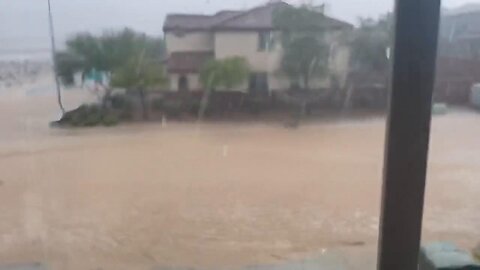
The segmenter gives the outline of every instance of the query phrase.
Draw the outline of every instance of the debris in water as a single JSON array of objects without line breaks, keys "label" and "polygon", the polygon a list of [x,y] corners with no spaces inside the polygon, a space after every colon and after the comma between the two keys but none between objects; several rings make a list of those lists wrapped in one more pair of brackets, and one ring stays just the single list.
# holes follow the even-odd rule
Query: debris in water
[{"label": "debris in water", "polygon": [[347,246],[364,246],[366,243],[363,241],[342,241],[341,244]]}]

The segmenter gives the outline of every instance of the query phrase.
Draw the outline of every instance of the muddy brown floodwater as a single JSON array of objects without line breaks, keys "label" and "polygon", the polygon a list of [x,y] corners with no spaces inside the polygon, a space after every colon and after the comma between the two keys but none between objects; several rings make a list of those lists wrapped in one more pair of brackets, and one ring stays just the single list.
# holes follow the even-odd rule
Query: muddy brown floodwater
[{"label": "muddy brown floodwater", "polygon": [[[308,123],[295,130],[284,128],[281,123],[224,123],[196,125],[191,123],[169,123],[165,128],[157,124],[123,126],[107,129],[65,130],[48,128],[47,122],[56,112],[55,99],[49,96],[9,97],[0,97],[0,263],[25,262],[44,262],[54,269],[150,269],[154,266],[168,266],[226,268],[273,262],[305,257],[343,246],[374,251],[377,242],[385,123],[383,118]],[[470,249],[480,240],[480,138],[480,116],[473,112],[453,111],[447,115],[434,117],[424,228],[424,241],[449,240]],[[77,93],[67,93],[67,105],[74,106],[78,100]]]}]

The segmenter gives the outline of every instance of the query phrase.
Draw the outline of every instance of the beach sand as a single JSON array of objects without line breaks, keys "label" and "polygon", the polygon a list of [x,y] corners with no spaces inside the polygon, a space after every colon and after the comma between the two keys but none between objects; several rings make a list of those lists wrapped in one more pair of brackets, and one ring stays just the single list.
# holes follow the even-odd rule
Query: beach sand
[{"label": "beach sand", "polygon": [[[378,231],[385,123],[385,118],[306,123],[296,130],[285,128],[282,123],[263,123],[259,121],[203,124],[169,122],[165,127],[158,123],[121,125],[113,128],[65,129],[50,129],[47,123],[60,115],[50,79],[47,75],[42,80],[11,89],[0,96],[0,263],[41,262],[54,269],[154,269],[158,266],[227,269],[248,265],[280,262],[311,257],[331,250],[343,252],[346,261],[357,250],[366,252],[374,262]],[[480,191],[480,139],[480,116],[472,112],[453,111],[447,115],[434,117],[424,225],[424,241],[449,240],[470,249],[480,240],[480,201],[477,196]],[[93,97],[78,89],[65,91],[65,103],[69,109]]]}]

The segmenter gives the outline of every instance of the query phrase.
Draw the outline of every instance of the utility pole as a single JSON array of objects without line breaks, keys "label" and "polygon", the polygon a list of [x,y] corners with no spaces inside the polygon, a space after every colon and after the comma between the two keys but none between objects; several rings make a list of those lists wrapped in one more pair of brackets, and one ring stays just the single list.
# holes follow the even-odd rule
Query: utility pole
[{"label": "utility pole", "polygon": [[432,94],[434,86],[441,0],[396,0],[395,13],[395,36],[392,54],[393,59],[392,74],[390,81],[391,92],[390,109],[386,135],[384,173],[378,260],[378,270],[419,270],[418,262],[420,250],[421,235],[430,133],[430,127],[432,103]]},{"label": "utility pole", "polygon": [[55,58],[56,48],[55,43],[54,28],[52,14],[51,9],[51,5],[50,0],[47,0],[48,2],[49,26],[50,32],[51,45],[51,49],[52,57],[54,68],[54,76],[56,87],[58,104],[62,112],[62,115],[65,114],[65,110],[63,106],[61,92],[60,84],[59,79],[57,73],[57,64]]}]

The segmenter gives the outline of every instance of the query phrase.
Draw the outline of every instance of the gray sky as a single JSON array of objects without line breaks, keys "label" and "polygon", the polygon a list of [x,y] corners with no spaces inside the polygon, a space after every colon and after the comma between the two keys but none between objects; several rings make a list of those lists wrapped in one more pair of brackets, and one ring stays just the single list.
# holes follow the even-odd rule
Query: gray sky
[{"label": "gray sky", "polygon": [[[60,44],[70,34],[80,31],[100,32],[104,29],[118,29],[126,26],[155,35],[161,35],[163,21],[166,13],[212,13],[222,9],[242,9],[265,3],[267,0],[52,0],[56,31]],[[15,50],[19,48],[39,48],[48,47],[47,0],[0,0],[0,50]],[[375,17],[392,9],[394,1],[378,0],[316,0],[315,3],[327,3],[329,15],[354,23],[360,16],[364,17],[368,16]],[[445,7],[455,7],[470,2],[480,2],[479,0],[442,0]],[[290,0],[289,3],[297,3],[302,0]]]}]

